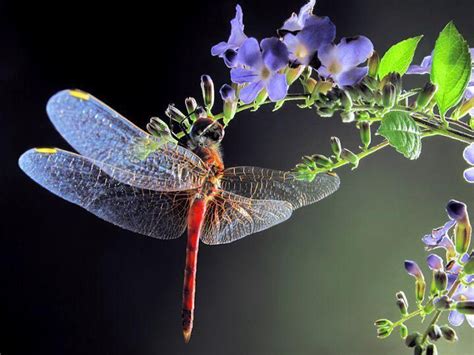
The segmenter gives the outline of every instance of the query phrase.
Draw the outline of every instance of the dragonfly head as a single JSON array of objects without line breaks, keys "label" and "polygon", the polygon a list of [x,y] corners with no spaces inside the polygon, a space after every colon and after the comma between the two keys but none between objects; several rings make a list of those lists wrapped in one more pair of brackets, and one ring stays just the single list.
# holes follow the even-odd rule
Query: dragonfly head
[{"label": "dragonfly head", "polygon": [[198,146],[206,147],[211,146],[217,144],[221,142],[224,136],[224,129],[222,125],[217,121],[207,117],[205,118],[200,118],[195,121],[192,127],[190,134],[194,144]]}]

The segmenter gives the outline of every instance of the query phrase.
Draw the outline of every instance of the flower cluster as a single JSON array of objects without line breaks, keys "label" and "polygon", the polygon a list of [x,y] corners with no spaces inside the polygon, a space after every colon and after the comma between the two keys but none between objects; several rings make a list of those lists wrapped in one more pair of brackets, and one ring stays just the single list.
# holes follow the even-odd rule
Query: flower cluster
[{"label": "flower cluster", "polygon": [[211,54],[222,58],[230,69],[232,83],[237,84],[237,97],[246,104],[256,101],[263,102],[267,97],[272,101],[278,101],[284,99],[287,95],[289,86],[302,72],[307,67],[315,68],[320,77],[329,80],[340,87],[350,86],[358,83],[368,74],[368,67],[358,67],[373,54],[373,45],[368,38],[361,36],[349,38],[342,38],[339,44],[335,44],[336,28],[328,17],[320,17],[313,14],[315,0],[311,0],[302,7],[298,14],[294,13],[289,17],[277,31],[277,36],[266,38],[259,41],[253,37],[249,37],[244,33],[243,14],[241,6],[237,4],[235,18],[231,20],[231,34],[226,42],[221,42],[212,47]]},{"label": "flower cluster", "polygon": [[[447,205],[446,209],[449,219],[443,226],[433,229],[431,233],[424,236],[422,240],[427,251],[444,250],[444,258],[437,254],[431,252],[426,260],[431,275],[431,283],[427,292],[425,276],[420,266],[414,261],[406,260],[404,264],[407,273],[415,279],[416,310],[409,313],[408,301],[404,293],[400,291],[396,295],[396,301],[401,313],[401,319],[395,322],[384,319],[376,320],[377,333],[380,338],[388,337],[396,327],[400,327],[400,335],[405,339],[406,345],[415,349],[415,354],[420,354],[424,351],[428,354],[437,354],[435,342],[442,337],[449,341],[457,340],[456,332],[448,325],[438,326],[438,322],[444,312],[448,312],[448,321],[451,326],[459,327],[466,320],[469,325],[474,328],[474,252],[469,250],[471,242],[471,227],[466,204],[452,199]],[[404,322],[418,315],[423,319],[433,313],[433,318],[424,334],[416,332],[410,334]]]}]

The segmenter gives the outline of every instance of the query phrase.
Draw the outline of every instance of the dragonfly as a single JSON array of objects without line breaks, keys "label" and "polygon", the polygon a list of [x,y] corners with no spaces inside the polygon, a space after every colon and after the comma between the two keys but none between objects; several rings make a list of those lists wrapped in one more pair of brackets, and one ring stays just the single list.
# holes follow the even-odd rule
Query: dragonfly
[{"label": "dragonfly", "polygon": [[187,141],[183,144],[156,136],[141,129],[92,95],[78,90],[64,90],[51,97],[47,105],[47,113],[55,128],[78,153],[71,152],[57,148],[34,148],[25,152],[19,159],[19,167],[34,181],[56,195],[87,210],[102,219],[130,231],[158,239],[169,240],[180,237],[187,229],[187,240],[182,303],[182,329],[185,342],[190,342],[194,319],[197,261],[200,240],[207,245],[227,244],[264,230],[287,220],[295,209],[318,201],[336,191],[341,182],[335,173],[319,173],[312,182],[298,180],[294,173],[249,166],[225,168],[222,159],[220,144],[224,136],[224,128],[219,122],[209,117],[199,117],[190,127]]}]

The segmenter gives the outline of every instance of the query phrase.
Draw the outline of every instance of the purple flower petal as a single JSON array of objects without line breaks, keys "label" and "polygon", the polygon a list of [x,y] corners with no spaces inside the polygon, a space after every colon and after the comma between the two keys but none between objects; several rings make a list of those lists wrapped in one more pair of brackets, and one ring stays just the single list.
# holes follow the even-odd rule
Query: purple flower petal
[{"label": "purple flower petal", "polygon": [[474,183],[474,167],[473,167],[465,170],[463,174],[465,180],[470,183]]},{"label": "purple flower petal", "polygon": [[368,73],[368,67],[356,67],[352,69],[347,71],[346,71],[335,77],[335,80],[338,85],[342,87],[345,86],[352,86],[360,82]]},{"label": "purple flower petal", "polygon": [[259,74],[253,70],[249,69],[241,68],[234,68],[230,71],[232,83],[233,82],[239,84],[254,82],[258,80],[259,80]]},{"label": "purple flower petal", "polygon": [[285,67],[288,63],[289,57],[288,50],[284,43],[278,39],[273,37],[271,38],[266,38],[261,41],[261,47],[263,51],[263,60],[266,66],[272,71],[277,71]]},{"label": "purple flower petal", "polygon": [[327,68],[330,68],[332,64],[337,62],[338,58],[337,57],[337,48],[335,44],[329,44],[327,45],[322,47],[318,52],[318,58],[323,66]]},{"label": "purple flower petal", "polygon": [[455,224],[456,222],[452,220],[447,221],[442,227],[437,228],[432,231],[432,236],[439,241],[442,237],[446,236],[446,235],[449,231]]},{"label": "purple flower petal", "polygon": [[336,26],[332,23],[328,17],[312,17],[308,18],[302,31],[297,34],[297,35],[301,42],[307,47],[309,51],[314,52],[327,45],[334,41],[336,33]]},{"label": "purple flower petal", "polygon": [[294,13],[286,20],[280,30],[288,31],[292,32],[301,30],[305,23],[306,19],[312,15],[314,6],[317,0],[311,0],[301,8],[298,15]]},{"label": "purple flower petal", "polygon": [[425,74],[429,74],[431,71],[432,60],[432,56],[431,55],[423,58],[422,63],[419,65],[410,65],[410,66],[407,71],[406,74],[415,74],[420,75]]},{"label": "purple flower petal", "polygon": [[443,259],[439,256],[435,254],[430,254],[427,258],[427,263],[430,269],[433,270],[439,270],[443,269]]},{"label": "purple flower petal", "polygon": [[463,324],[464,320],[464,315],[455,310],[454,310],[450,312],[448,318],[450,324],[454,326],[459,326]]},{"label": "purple flower petal", "polygon": [[277,101],[283,99],[287,94],[288,89],[288,85],[286,79],[286,75],[277,73],[272,76],[267,84],[267,89],[269,97],[272,101]]},{"label": "purple flower petal", "polygon": [[337,47],[339,61],[343,67],[348,68],[354,67],[364,62],[373,54],[374,48],[372,43],[367,37],[363,36],[357,36],[350,38],[343,38]]},{"label": "purple flower petal", "polygon": [[264,90],[264,85],[262,81],[260,80],[261,81],[254,82],[245,87],[241,89],[239,94],[240,100],[246,104],[252,103],[263,88]]},{"label": "purple flower petal", "polygon": [[243,42],[247,39],[247,37],[244,33],[243,14],[242,9],[240,5],[236,5],[236,13],[235,17],[231,21],[231,33],[229,38],[228,43],[238,48],[239,47],[241,46]]},{"label": "purple flower petal", "polygon": [[424,279],[423,273],[422,272],[420,268],[417,264],[416,262],[410,260],[406,260],[404,264],[406,270],[408,274],[416,278],[417,279]]},{"label": "purple flower petal", "polygon": [[245,65],[257,69],[261,68],[263,65],[262,54],[260,50],[260,46],[255,38],[252,37],[245,40],[239,50],[237,56],[237,63]]},{"label": "purple flower petal", "polygon": [[227,43],[228,42],[221,42],[211,47],[211,55],[214,56],[218,56],[224,53],[229,47]]},{"label": "purple flower petal", "polygon": [[474,143],[472,143],[466,147],[463,152],[463,156],[467,163],[471,165],[474,165]]},{"label": "purple flower petal", "polygon": [[450,200],[447,205],[446,210],[449,217],[454,220],[458,221],[463,219],[466,217],[467,209],[467,208],[466,204],[456,200]]},{"label": "purple flower petal", "polygon": [[219,92],[223,101],[232,101],[236,100],[236,93],[234,88],[228,84],[224,84],[220,89]]},{"label": "purple flower petal", "polygon": [[236,51],[232,49],[227,49],[222,56],[227,67],[231,68],[235,67],[238,63],[237,62],[237,53]]},{"label": "purple flower petal", "polygon": [[471,327],[472,328],[474,328],[474,315],[465,315],[465,317],[468,323]]}]

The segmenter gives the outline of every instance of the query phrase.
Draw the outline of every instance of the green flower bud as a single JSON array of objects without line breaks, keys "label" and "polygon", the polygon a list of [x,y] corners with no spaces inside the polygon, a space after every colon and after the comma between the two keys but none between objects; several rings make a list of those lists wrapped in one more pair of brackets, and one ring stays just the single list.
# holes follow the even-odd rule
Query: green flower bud
[{"label": "green flower bud", "polygon": [[397,299],[396,303],[402,315],[407,315],[408,313],[408,305],[401,299]]},{"label": "green flower bud", "polygon": [[146,127],[148,132],[154,136],[161,138],[171,136],[171,132],[168,126],[164,121],[157,117],[152,117]]},{"label": "green flower bud", "polygon": [[433,324],[428,330],[428,337],[433,341],[435,341],[441,338],[442,334],[441,330],[439,326],[435,324]]},{"label": "green flower bud", "polygon": [[432,100],[434,96],[438,89],[436,85],[430,82],[429,82],[427,83],[426,83],[423,89],[419,94],[416,101],[416,109],[420,110],[425,108]]},{"label": "green flower bud", "polygon": [[331,148],[337,160],[338,159],[339,161],[341,153],[342,149],[341,143],[339,138],[334,136],[330,138],[331,144]]},{"label": "green flower bud", "polygon": [[374,94],[377,90],[379,85],[378,79],[377,81],[375,78],[368,76],[367,76],[363,79],[362,83],[365,84]]},{"label": "green flower bud", "polygon": [[453,300],[446,295],[439,297],[434,304],[435,308],[439,310],[445,310],[450,309],[453,302]]},{"label": "green flower bud", "polygon": [[371,104],[374,100],[374,96],[372,90],[366,85],[362,83],[358,85],[358,86],[360,90],[362,99],[367,102]]},{"label": "green flower bud", "polygon": [[396,90],[396,97],[398,98],[402,90],[402,82],[401,75],[398,73],[394,72],[389,74],[388,75],[388,81],[394,85]]},{"label": "green flower bud", "polygon": [[386,319],[379,319],[374,322],[374,325],[377,327],[391,327],[393,324],[390,320]]},{"label": "green flower bud", "polygon": [[402,324],[400,326],[399,332],[400,330],[400,335],[402,339],[406,339],[406,338],[408,335],[408,329],[406,325]]},{"label": "green flower bud", "polygon": [[474,273],[474,252],[471,252],[471,253],[467,262],[465,263],[464,268],[464,273],[468,275],[473,275]]},{"label": "green flower bud", "polygon": [[355,169],[357,168],[359,163],[359,159],[358,156],[349,150],[345,148],[344,148],[341,153],[341,158],[346,161],[353,165],[353,169]]},{"label": "green flower bud", "polygon": [[404,292],[402,291],[400,291],[396,293],[396,298],[402,300],[403,300],[403,301],[407,306],[408,308],[408,301],[406,296]]},{"label": "green flower bud", "polygon": [[470,244],[471,240],[472,228],[466,211],[465,216],[461,219],[457,221],[454,232],[455,238],[455,242],[456,252],[462,255],[468,251]]},{"label": "green flower bud", "polygon": [[288,85],[290,85],[294,83],[301,75],[303,72],[306,66],[300,65],[294,68],[288,67],[287,66],[286,73],[286,78]]},{"label": "green flower bud", "polygon": [[424,280],[418,279],[417,279],[415,284],[416,288],[416,297],[417,301],[421,303],[423,301],[425,293],[426,288],[426,284]]},{"label": "green flower bud", "polygon": [[450,327],[446,325],[440,327],[442,335],[447,341],[454,342],[458,340],[458,338],[456,332]]},{"label": "green flower bud", "polygon": [[456,119],[457,119],[461,118],[465,116],[473,109],[474,109],[474,97],[472,97],[468,100],[465,100],[456,110],[453,115]]},{"label": "green flower bud", "polygon": [[396,90],[395,85],[389,82],[383,87],[382,92],[383,106],[388,109],[393,107],[395,105],[396,101]]},{"label": "green flower bud", "polygon": [[314,78],[308,78],[305,82],[304,86],[305,86],[306,91],[309,93],[313,93],[314,90],[316,86],[317,82]]},{"label": "green flower bud", "polygon": [[334,114],[334,109],[327,107],[320,107],[319,109],[318,107],[316,111],[319,116],[325,118],[329,118],[333,116]]},{"label": "green flower bud", "polygon": [[419,344],[421,340],[421,334],[417,332],[409,334],[405,339],[405,342],[406,346],[412,348]]},{"label": "green flower bud", "polygon": [[198,105],[196,99],[192,97],[189,97],[185,99],[185,103],[186,109],[188,114],[193,114],[196,109]]},{"label": "green flower bud", "polygon": [[343,110],[347,112],[350,111],[353,105],[352,99],[350,95],[347,91],[343,90],[342,89],[340,99]]},{"label": "green flower bud", "polygon": [[414,351],[414,355],[422,355],[423,351],[423,347],[421,345],[417,345],[416,347],[415,345]]},{"label": "green flower bud", "polygon": [[264,89],[260,91],[260,92],[257,96],[255,100],[255,104],[257,107],[261,105],[265,102],[268,97],[268,93],[266,89]]},{"label": "green flower bud", "polygon": [[433,344],[428,344],[427,348],[426,349],[426,355],[438,355],[437,349],[435,345]]},{"label": "green flower bud", "polygon": [[377,336],[379,339],[383,339],[389,337],[394,328],[391,327],[381,327],[377,329]]},{"label": "green flower bud", "polygon": [[369,77],[374,78],[377,76],[378,69],[380,64],[380,57],[376,51],[375,52],[374,50],[372,55],[368,60],[368,65],[369,69],[368,73]]},{"label": "green flower bud", "polygon": [[201,88],[203,97],[204,105],[209,112],[212,108],[214,104],[214,85],[212,80],[210,76],[208,75],[202,75],[201,78]]},{"label": "green flower bud", "polygon": [[370,146],[371,142],[371,132],[370,123],[366,121],[360,123],[360,135],[363,146],[367,149]]},{"label": "green flower bud", "polygon": [[351,111],[347,112],[340,112],[340,117],[341,115],[342,122],[347,123],[354,122],[355,120],[355,113]]},{"label": "green flower bud", "polygon": [[166,110],[165,109],[165,113],[170,119],[179,123],[183,122],[186,118],[186,116],[180,110],[176,108],[174,104],[169,104]]},{"label": "green flower bud", "polygon": [[456,303],[456,310],[461,313],[463,314],[470,315],[474,315],[474,301],[460,301]]},{"label": "green flower bud", "polygon": [[332,162],[330,159],[323,155],[317,154],[316,154],[312,156],[313,161],[319,166],[324,167],[322,168],[327,168],[331,167],[333,163]]},{"label": "green flower bud", "polygon": [[442,270],[438,270],[434,272],[434,282],[435,286],[438,291],[442,291],[446,290],[448,280],[446,272],[445,272]]}]

